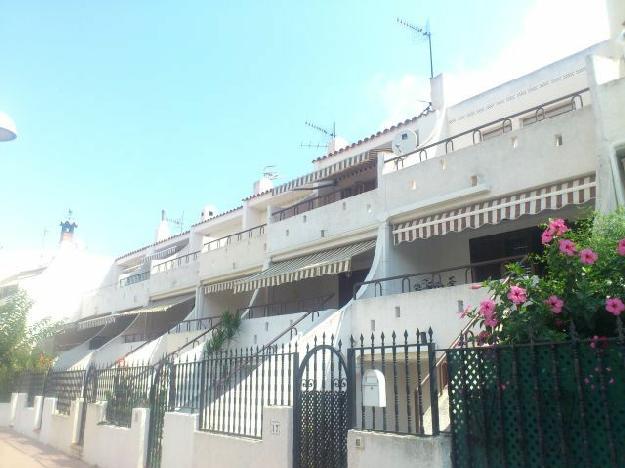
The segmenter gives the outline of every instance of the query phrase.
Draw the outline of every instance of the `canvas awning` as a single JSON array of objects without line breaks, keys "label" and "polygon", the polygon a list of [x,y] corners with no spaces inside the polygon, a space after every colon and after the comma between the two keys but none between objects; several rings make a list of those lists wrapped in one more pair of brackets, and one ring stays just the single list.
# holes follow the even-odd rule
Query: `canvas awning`
[{"label": "canvas awning", "polygon": [[108,315],[80,321],[75,323],[77,329],[81,330],[103,326],[107,325],[111,323],[114,323],[116,319],[116,315],[108,314]]},{"label": "canvas awning", "polygon": [[166,312],[172,308],[177,306],[188,307],[190,312],[195,304],[195,295],[186,295],[172,298],[166,299],[144,307],[118,313],[110,314],[72,323],[78,330],[82,330],[106,325],[114,323],[119,317],[127,317],[133,315],[153,313]]},{"label": "canvas awning", "polygon": [[504,220],[515,220],[524,215],[534,215],[546,210],[560,209],[568,205],[576,205],[588,202],[596,198],[596,186],[595,175],[592,174],[563,182],[544,186],[527,192],[515,193],[432,215],[393,225],[394,245],[446,234],[450,232],[460,232],[466,229],[476,229],[488,224],[498,224]]},{"label": "canvas awning", "polygon": [[367,240],[332,249],[326,250],[303,256],[275,263],[262,272],[234,282],[234,292],[250,291],[261,287],[274,286],[303,279],[325,275],[342,273],[351,269],[351,261],[354,256],[369,251],[375,247],[375,240]]},{"label": "canvas awning", "polygon": [[204,294],[223,292],[223,291],[234,290],[235,283],[242,281],[255,275],[249,275],[237,276],[224,281],[217,282],[205,285],[204,288]]},{"label": "canvas awning", "polygon": [[295,179],[272,189],[273,196],[279,194],[323,180],[333,176],[337,176],[341,173],[357,166],[373,165],[377,160],[377,152],[373,151],[368,151],[342,160],[329,166],[310,173]]}]

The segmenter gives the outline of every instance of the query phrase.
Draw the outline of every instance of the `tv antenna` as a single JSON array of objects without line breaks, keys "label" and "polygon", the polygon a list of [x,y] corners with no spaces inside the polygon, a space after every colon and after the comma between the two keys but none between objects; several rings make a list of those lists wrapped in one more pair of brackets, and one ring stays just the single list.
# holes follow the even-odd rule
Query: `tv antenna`
[{"label": "tv antenna", "polygon": [[[325,128],[310,121],[306,121],[305,124],[306,126],[315,130],[325,136],[328,140],[336,137],[336,125],[334,121],[332,125],[332,130]],[[310,142],[306,144],[301,142],[300,147],[315,148],[327,148],[329,143],[321,144],[315,144]]]},{"label": "tv antenna", "polygon": [[180,233],[182,233],[184,229],[184,210],[179,218],[169,218],[165,216],[164,220],[177,226],[179,227]]},{"label": "tv antenna", "polygon": [[414,25],[402,19],[397,18],[397,23],[406,28],[412,31],[418,35],[427,38],[429,47],[430,71],[430,78],[434,78],[433,69],[432,46],[431,39],[431,34],[428,20],[424,28]]}]

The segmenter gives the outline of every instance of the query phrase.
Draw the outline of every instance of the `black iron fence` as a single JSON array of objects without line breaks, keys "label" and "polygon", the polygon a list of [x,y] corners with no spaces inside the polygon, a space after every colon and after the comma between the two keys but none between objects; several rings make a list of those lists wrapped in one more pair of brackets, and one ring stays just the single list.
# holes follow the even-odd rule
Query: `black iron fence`
[{"label": "black iron fence", "polygon": [[625,466],[625,338],[596,338],[580,341],[573,332],[572,339],[566,342],[541,343],[513,346],[497,346],[478,348],[461,347],[447,350],[451,426],[453,445],[452,456],[455,467],[557,467],[580,466],[590,467]]},{"label": "black iron fence", "polygon": [[46,377],[44,395],[46,397],[54,397],[57,399],[56,408],[57,412],[61,414],[70,415],[71,403],[82,396],[82,392],[85,378],[85,369],[79,370],[57,371],[50,371]]},{"label": "black iron fence", "polygon": [[119,280],[120,287],[124,287],[129,286],[133,284],[148,280],[150,277],[150,271],[145,271],[140,273],[139,273],[128,276]]},{"label": "black iron fence", "polygon": [[20,393],[27,393],[27,407],[34,407],[34,400],[35,396],[43,395],[46,372],[44,371],[25,371],[20,375],[17,390]]},{"label": "black iron fence", "polygon": [[205,356],[201,360],[182,362],[173,365],[173,370],[170,374],[170,408],[199,412],[200,430],[258,438],[262,436],[263,407],[274,405],[292,405],[293,388],[292,384],[294,371],[297,367],[297,351],[295,347],[283,345],[279,347],[247,349],[215,353]]},{"label": "black iron fence", "polygon": [[[432,329],[425,332],[417,331],[415,336],[406,331],[399,335],[393,332],[388,336],[381,332],[377,337],[373,333],[368,339],[361,335],[358,340],[351,338],[352,347],[347,353],[356,374],[356,381],[361,383],[361,388],[356,393],[356,403],[358,410],[352,423],[354,427],[364,430],[399,433],[403,434],[434,435],[439,433],[438,399],[439,395],[436,368],[436,349],[432,339]],[[379,393],[381,400],[378,406],[373,406],[363,398],[364,389],[370,384],[377,388],[381,381],[385,386]]]},{"label": "black iron fence", "polygon": [[88,402],[106,401],[106,422],[112,425],[131,427],[132,413],[133,408],[148,406],[149,397],[154,371],[153,365],[146,364],[144,365],[132,366],[120,365],[113,367],[94,370],[93,377],[88,383],[87,396]]}]

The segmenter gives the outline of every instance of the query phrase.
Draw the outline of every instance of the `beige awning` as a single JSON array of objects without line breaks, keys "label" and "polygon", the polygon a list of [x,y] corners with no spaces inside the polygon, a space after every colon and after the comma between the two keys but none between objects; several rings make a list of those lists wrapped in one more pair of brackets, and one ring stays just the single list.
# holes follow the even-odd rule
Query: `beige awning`
[{"label": "beige awning", "polygon": [[524,215],[534,215],[546,210],[553,210],[560,209],[568,205],[576,205],[588,202],[596,198],[596,183],[594,174],[559,183],[548,185],[526,192],[512,194],[432,215],[393,225],[394,245],[435,236],[444,235],[450,232],[460,232],[466,229],[476,229],[488,224],[498,224],[504,220],[515,220]]},{"label": "beige awning", "polygon": [[116,315],[121,316],[166,312],[175,307],[188,307],[190,312],[193,308],[195,304],[195,294],[192,295],[178,296],[161,300],[147,306],[118,314]]},{"label": "beige awning", "polygon": [[234,292],[250,291],[261,287],[276,286],[281,284],[324,275],[334,275],[350,270],[352,257],[373,249],[375,245],[375,240],[368,240],[336,248],[322,251],[312,254],[275,263],[265,270],[257,274],[234,282]]},{"label": "beige awning", "polygon": [[107,315],[98,317],[77,322],[75,322],[76,328],[79,330],[83,330],[85,329],[98,327],[107,325],[116,321],[116,315],[109,314]]},{"label": "beige awning", "polygon": [[377,152],[373,151],[369,151],[344,159],[324,168],[310,173],[295,179],[272,189],[273,196],[279,194],[323,180],[332,177],[337,176],[344,171],[349,170],[357,166],[369,166],[375,164],[377,160]]},{"label": "beige awning", "polygon": [[120,317],[127,317],[133,315],[166,312],[172,308],[177,306],[184,307],[189,307],[189,313],[195,305],[195,295],[186,295],[165,299],[144,307],[130,310],[123,312],[110,314],[67,324],[67,328],[74,326],[79,330],[103,326],[113,323]]}]

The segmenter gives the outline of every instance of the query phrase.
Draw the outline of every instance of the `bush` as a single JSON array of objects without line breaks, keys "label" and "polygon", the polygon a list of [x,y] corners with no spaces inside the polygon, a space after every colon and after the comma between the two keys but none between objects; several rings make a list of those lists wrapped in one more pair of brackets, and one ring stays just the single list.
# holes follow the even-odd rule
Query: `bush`
[{"label": "bush", "polygon": [[480,344],[509,343],[523,343],[533,340],[561,341],[567,338],[573,325],[580,338],[592,338],[611,337],[617,334],[617,320],[625,310],[625,211],[621,210],[609,215],[596,214],[579,222],[573,231],[562,219],[553,219],[545,225],[542,240],[544,247],[543,252],[530,258],[530,262],[540,266],[544,273],[540,276],[529,274],[521,263],[507,265],[508,277],[505,281],[491,280],[484,282],[482,286],[488,288],[493,298],[482,301],[478,307],[466,310],[462,315],[477,318],[482,330],[477,339]]}]

